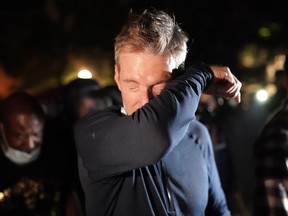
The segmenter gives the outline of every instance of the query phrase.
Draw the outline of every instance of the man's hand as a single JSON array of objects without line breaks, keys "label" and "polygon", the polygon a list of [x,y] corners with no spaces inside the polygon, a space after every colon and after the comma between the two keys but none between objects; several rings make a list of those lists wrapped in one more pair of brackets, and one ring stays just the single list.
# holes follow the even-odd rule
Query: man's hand
[{"label": "man's hand", "polygon": [[213,73],[213,79],[211,83],[204,92],[206,94],[214,95],[225,98],[225,99],[229,99],[233,98],[237,103],[241,103],[241,95],[240,91],[242,86],[242,84],[231,72],[229,68],[230,67],[222,66],[212,66],[210,67]]}]

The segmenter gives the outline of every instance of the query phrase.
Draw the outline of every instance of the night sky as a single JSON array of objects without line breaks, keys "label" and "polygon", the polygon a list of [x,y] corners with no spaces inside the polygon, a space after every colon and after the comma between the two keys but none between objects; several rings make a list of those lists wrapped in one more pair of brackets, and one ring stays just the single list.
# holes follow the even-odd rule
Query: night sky
[{"label": "night sky", "polygon": [[[146,0],[100,0],[14,0],[12,1],[2,1],[0,8],[1,21],[0,26],[1,30],[0,39],[0,61],[6,73],[15,76],[19,76],[25,79],[24,85],[29,87],[45,81],[52,76],[60,76],[67,65],[67,55],[73,53],[84,53],[88,55],[96,50],[104,55],[113,58],[113,39],[125,21],[129,10],[141,10],[146,7],[153,7],[159,9],[164,9],[175,16],[179,24],[190,36],[188,57],[186,62],[203,61],[208,63],[225,64],[233,68],[237,68],[237,57],[241,49],[248,43],[255,43],[272,51],[276,49],[287,47],[287,26],[288,20],[283,1],[256,0],[252,1],[244,0],[233,0],[213,1],[204,0],[190,1],[180,0],[176,1],[168,0]],[[271,28],[271,37],[264,39],[259,37],[258,30],[262,26]],[[241,72],[237,70],[236,74]]]}]

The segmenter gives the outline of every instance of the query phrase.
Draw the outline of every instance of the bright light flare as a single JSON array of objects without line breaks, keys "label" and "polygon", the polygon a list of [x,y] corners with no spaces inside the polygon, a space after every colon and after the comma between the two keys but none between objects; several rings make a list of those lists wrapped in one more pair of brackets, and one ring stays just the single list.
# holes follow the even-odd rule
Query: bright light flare
[{"label": "bright light flare", "polygon": [[268,93],[265,89],[261,89],[257,91],[256,94],[256,99],[260,102],[265,102],[267,101],[269,96]]},{"label": "bright light flare", "polygon": [[85,69],[79,71],[77,76],[79,77],[77,78],[86,79],[91,79],[92,78],[92,74],[89,70]]}]

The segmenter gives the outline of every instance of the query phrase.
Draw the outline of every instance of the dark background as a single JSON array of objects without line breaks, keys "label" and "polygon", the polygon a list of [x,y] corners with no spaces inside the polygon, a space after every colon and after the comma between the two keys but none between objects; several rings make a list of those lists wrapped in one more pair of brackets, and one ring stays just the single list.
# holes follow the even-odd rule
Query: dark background
[{"label": "dark background", "polygon": [[[127,18],[128,12],[131,8],[135,11],[151,6],[160,9],[164,9],[175,15],[177,21],[180,25],[190,36],[187,64],[199,61],[203,61],[209,64],[217,64],[228,65],[243,84],[242,101],[246,100],[254,91],[251,86],[265,83],[265,67],[277,53],[286,53],[287,47],[288,15],[285,1],[280,0],[176,0],[76,0],[8,0],[0,2],[0,98],[4,97],[17,88],[24,88],[34,91],[55,88],[65,84],[70,76],[83,64],[94,71],[94,77],[99,79],[100,83],[109,83],[113,74],[113,43],[114,38]],[[252,204],[253,194],[252,150],[253,142],[266,117],[263,107],[252,104],[249,110],[242,110],[229,115],[228,123],[229,127],[228,134],[232,141],[232,153],[236,168],[236,176],[239,182],[239,187],[249,208]],[[254,63],[249,67],[242,66],[241,59],[246,55],[250,55]],[[258,34],[261,29],[267,34]]]},{"label": "dark background", "polygon": [[[105,57],[113,61],[113,40],[127,17],[128,12],[131,8],[136,11],[146,7],[153,7],[166,10],[175,16],[180,25],[190,36],[189,46],[188,63],[200,60],[209,63],[224,64],[229,65],[242,80],[248,79],[252,75],[246,73],[244,69],[239,66],[239,52],[248,44],[254,44],[258,47],[266,49],[271,53],[280,48],[285,50],[287,46],[287,13],[284,6],[284,1],[258,0],[224,0],[220,1],[206,0],[189,1],[181,0],[176,1],[170,0],[90,0],[7,0],[1,1],[0,10],[0,62],[6,74],[16,76],[21,79],[21,86],[32,88],[42,86],[52,86],[61,83],[60,78],[68,67],[68,56],[72,54],[96,60]],[[262,26],[269,29],[271,36],[264,38],[259,36],[259,30]],[[253,75],[257,73],[256,67]]]}]

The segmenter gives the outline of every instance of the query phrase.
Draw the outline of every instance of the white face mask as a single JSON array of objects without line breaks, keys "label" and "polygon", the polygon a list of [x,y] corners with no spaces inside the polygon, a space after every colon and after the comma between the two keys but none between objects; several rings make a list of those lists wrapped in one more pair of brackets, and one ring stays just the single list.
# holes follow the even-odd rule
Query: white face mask
[{"label": "white face mask", "polygon": [[6,136],[4,132],[4,128],[2,126],[1,130],[2,140],[1,139],[2,144],[0,144],[3,152],[6,157],[11,161],[19,165],[24,165],[34,161],[38,158],[41,149],[40,146],[36,148],[32,151],[29,153],[24,152],[13,148],[9,146],[7,141]]}]

